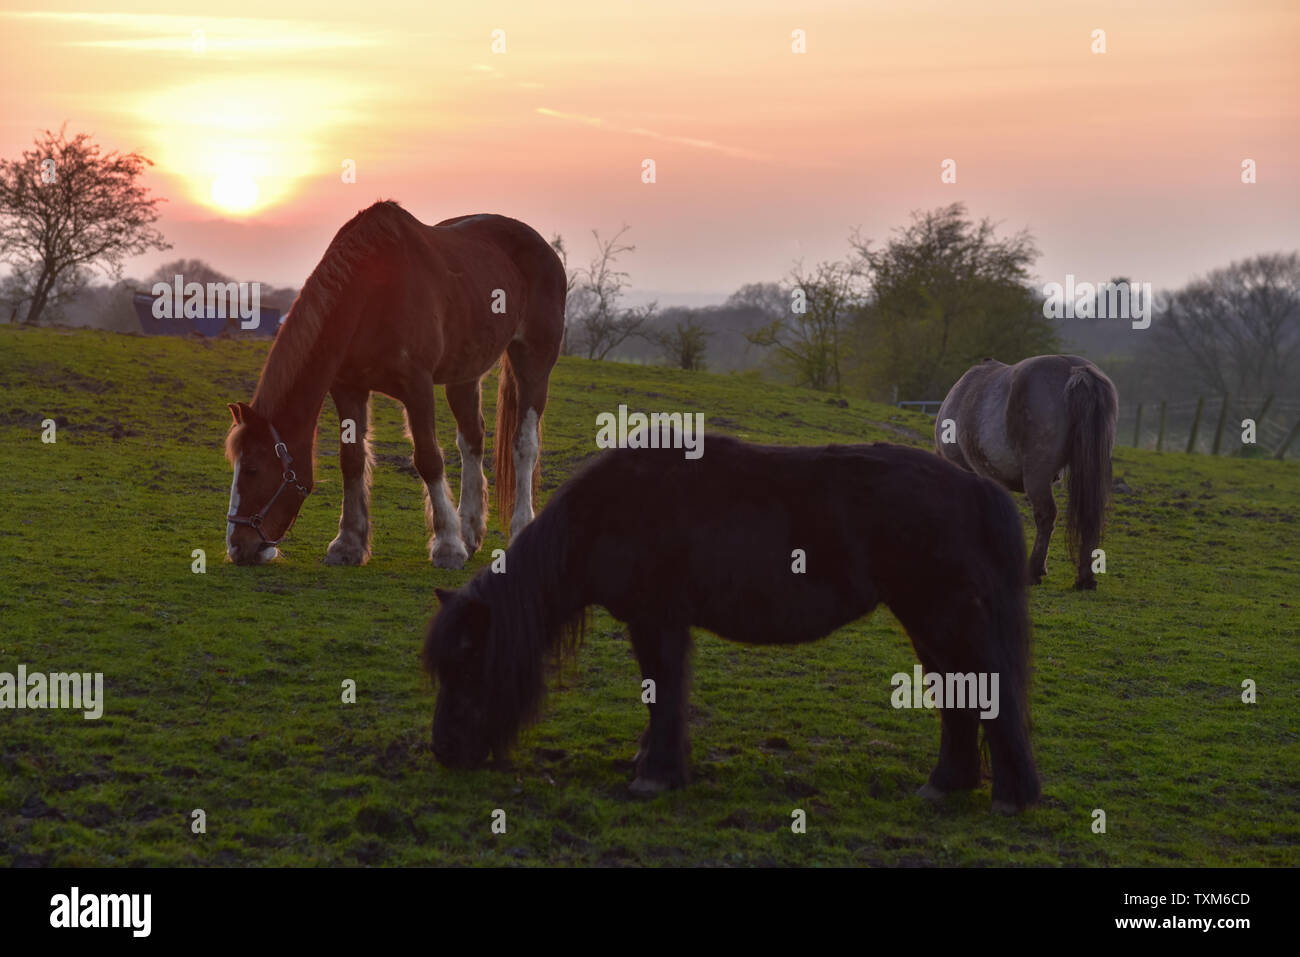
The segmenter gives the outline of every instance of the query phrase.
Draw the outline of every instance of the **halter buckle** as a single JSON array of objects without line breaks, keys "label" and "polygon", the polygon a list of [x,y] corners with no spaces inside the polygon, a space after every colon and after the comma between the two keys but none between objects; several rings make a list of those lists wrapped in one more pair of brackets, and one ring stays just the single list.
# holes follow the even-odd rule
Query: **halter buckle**
[{"label": "halter buckle", "polygon": [[304,498],[310,494],[311,489],[298,483],[296,473],[290,466],[292,462],[286,443],[282,441],[273,424],[269,424],[274,442],[273,448],[275,456],[283,462],[282,480],[280,486],[265,505],[259,511],[246,519],[235,515],[228,515],[226,520],[232,524],[247,525],[256,531],[264,545],[276,546],[286,536],[296,520],[296,514],[290,521],[284,532],[279,539],[273,540],[267,539],[262,530],[263,519],[286,488],[294,488]]}]

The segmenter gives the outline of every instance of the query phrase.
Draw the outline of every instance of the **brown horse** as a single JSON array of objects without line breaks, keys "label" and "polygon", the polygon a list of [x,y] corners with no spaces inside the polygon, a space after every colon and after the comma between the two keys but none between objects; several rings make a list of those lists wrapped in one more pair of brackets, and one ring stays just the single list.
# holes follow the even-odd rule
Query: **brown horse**
[{"label": "brown horse", "polygon": [[[338,534],[326,552],[326,564],[362,565],[370,555],[369,493],[372,458],[368,441],[370,392],[380,391],[403,403],[415,466],[425,485],[431,561],[437,567],[460,568],[481,545],[486,530],[487,490],[483,469],[485,426],[481,405],[481,377],[501,359],[494,467],[499,514],[513,537],[532,519],[535,488],[540,471],[540,433],[550,373],[559,353],[564,329],[566,273],[556,253],[536,231],[517,220],[490,214],[457,217],[429,227],[389,200],[359,212],[338,231],[289,312],[267,358],[253,401],[229,405],[234,420],[225,447],[234,471],[227,527],[227,556],[240,565],[272,560],[312,486],[316,429],[326,393],[332,395],[342,426],[343,505]],[[435,432],[435,391],[441,383],[456,423],[462,470],[459,511],[453,507]]]},{"label": "brown horse", "polygon": [[1010,490],[1026,493],[1033,509],[1037,535],[1029,560],[1029,578],[1037,585],[1046,574],[1046,555],[1058,513],[1052,485],[1068,467],[1067,530],[1071,554],[1077,565],[1076,589],[1095,589],[1097,583],[1091,566],[1100,540],[1111,489],[1111,455],[1115,437],[1118,398],[1115,386],[1097,366],[1079,355],[1048,355],[1028,358],[1010,367],[989,358],[968,370],[952,388],[940,407],[935,426],[936,452],[946,460],[998,482]]}]

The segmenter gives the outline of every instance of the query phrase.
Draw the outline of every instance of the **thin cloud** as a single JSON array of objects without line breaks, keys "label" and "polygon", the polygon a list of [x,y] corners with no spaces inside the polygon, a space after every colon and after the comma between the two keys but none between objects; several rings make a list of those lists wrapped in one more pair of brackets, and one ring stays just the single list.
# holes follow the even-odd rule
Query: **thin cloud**
[{"label": "thin cloud", "polygon": [[580,114],[563,112],[545,107],[536,107],[535,112],[542,115],[605,130],[610,132],[643,137],[659,141],[683,145],[762,163],[789,165],[773,157],[745,149],[726,145],[710,140],[667,134],[640,127],[622,127],[608,123],[602,118]]},{"label": "thin cloud", "polygon": [[543,107],[537,107],[536,112],[543,115],[581,123],[593,126],[603,126],[605,122],[601,118],[563,112]]},{"label": "thin cloud", "polygon": [[2,11],[0,17],[12,20],[57,24],[67,27],[87,27],[103,33],[133,33],[128,37],[65,40],[64,45],[74,47],[137,51],[192,53],[196,32],[201,30],[205,51],[213,53],[254,52],[285,54],[324,50],[376,46],[381,38],[374,34],[359,34],[352,30],[335,29],[305,20],[158,14],[105,13],[37,11]]}]

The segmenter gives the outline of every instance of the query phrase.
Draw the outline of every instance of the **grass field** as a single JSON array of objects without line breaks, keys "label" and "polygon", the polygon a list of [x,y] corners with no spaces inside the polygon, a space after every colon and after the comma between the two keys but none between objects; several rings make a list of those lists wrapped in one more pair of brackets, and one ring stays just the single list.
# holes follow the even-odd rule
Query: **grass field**
[{"label": "grass field", "polygon": [[[556,678],[541,723],[523,735],[510,769],[457,774],[437,767],[427,747],[434,695],[417,667],[417,651],[433,607],[433,586],[459,586],[503,544],[494,515],[487,543],[465,572],[434,570],[427,561],[421,494],[395,402],[375,398],[374,557],[365,568],[326,568],[320,560],[336,529],[340,502],[336,417],[326,401],[316,484],[278,564],[240,569],[223,561],[230,474],[220,449],[229,419],[225,403],[251,397],[267,345],[0,327],[0,670],[104,672],[106,705],[98,722],[69,710],[0,710],[0,865],[706,864],[711,865],[1295,865],[1300,862],[1300,551],[1296,520],[1300,480],[1296,463],[1117,450],[1118,491],[1106,540],[1107,570],[1097,593],[1074,593],[1062,535],[1052,545],[1049,580],[1031,594],[1035,629],[1034,742],[1046,793],[1042,805],[1014,819],[989,814],[989,786],[934,809],[915,796],[938,755],[939,721],[934,713],[891,708],[889,677],[915,663],[907,639],[885,608],[811,647],[755,650],[699,633],[694,661],[692,786],[645,802],[628,796],[629,761],[646,720],[636,664],[618,623],[599,612],[581,655]],[[820,395],[755,379],[563,359],[554,374],[543,449],[544,496],[594,450],[595,414],[617,409],[704,411],[708,431],[779,443],[890,441],[929,446],[926,417],[852,399],[843,408]],[[440,437],[454,469],[453,425],[443,405]],[[57,443],[41,443],[44,418],[58,420]],[[793,809],[807,811],[807,833],[790,831]],[[206,574],[191,572],[192,550],[206,550]],[[193,809],[205,810],[207,833],[191,833]],[[506,834],[491,832],[493,809],[506,811]],[[1240,700],[1246,678],[1259,687],[1255,705]],[[341,703],[344,680],[356,681],[356,704]],[[1093,809],[1106,811],[1106,833],[1093,833]]]}]

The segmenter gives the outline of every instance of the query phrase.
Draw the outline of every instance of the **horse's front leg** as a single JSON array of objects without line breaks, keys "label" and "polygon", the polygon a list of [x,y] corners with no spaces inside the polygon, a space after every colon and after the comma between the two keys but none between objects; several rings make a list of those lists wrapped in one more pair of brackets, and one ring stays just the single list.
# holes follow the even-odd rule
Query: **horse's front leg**
[{"label": "horse's front leg", "polygon": [[687,719],[690,637],[689,628],[629,625],[629,633],[643,675],[642,694],[650,712],[650,725],[641,737],[641,748],[635,760],[636,772],[630,788],[634,793],[649,794],[684,786],[688,779],[687,761],[689,750]]},{"label": "horse's front leg", "polygon": [[445,473],[445,460],[436,439],[434,385],[431,377],[425,376],[403,399],[406,410],[407,425],[414,449],[414,464],[426,487],[426,520],[434,533],[428,544],[430,557],[435,567],[459,569],[464,566],[470,556],[461,536],[459,518],[453,505]]},{"label": "horse's front leg", "polygon": [[371,485],[372,456],[369,440],[369,390],[337,386],[331,392],[340,420],[340,465],[343,478],[343,501],[338,534],[328,547],[324,562],[329,565],[362,565],[370,558],[370,533],[369,504]]}]

